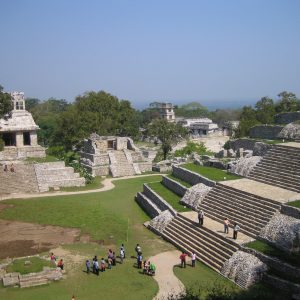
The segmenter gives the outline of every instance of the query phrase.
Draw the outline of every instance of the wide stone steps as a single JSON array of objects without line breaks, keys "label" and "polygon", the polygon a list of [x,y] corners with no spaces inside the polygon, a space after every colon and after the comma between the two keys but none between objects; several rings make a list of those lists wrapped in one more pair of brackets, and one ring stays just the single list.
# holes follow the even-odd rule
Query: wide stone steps
[{"label": "wide stone steps", "polygon": [[[232,197],[232,201],[228,203],[227,201],[226,205],[230,208],[234,209],[238,208],[241,212],[248,214],[248,213],[257,215],[260,219],[265,220],[267,221],[273,214],[273,208],[272,210],[268,210],[256,205],[253,203],[249,201],[245,202],[244,199],[240,199],[237,197],[233,198]],[[228,195],[227,194],[216,189],[217,190],[213,190],[209,196],[214,198],[212,199],[216,201],[215,202],[219,203],[224,206],[224,194]],[[230,193],[229,196],[231,196]]]},{"label": "wide stone steps", "polygon": [[300,177],[300,170],[297,168],[293,166],[291,167],[286,166],[283,168],[282,166],[278,165],[273,161],[274,162],[269,163],[270,162],[259,163],[254,167],[257,168],[262,168],[267,169],[270,171],[280,174],[289,174],[292,176]]},{"label": "wide stone steps", "polygon": [[44,277],[38,275],[34,275],[28,276],[24,275],[26,276],[20,276],[19,280],[20,286],[21,288],[37,286],[48,284],[48,279]]},{"label": "wide stone steps", "polygon": [[168,225],[163,232],[163,237],[181,249],[187,252],[195,251],[197,258],[215,270],[219,272],[226,260],[237,250],[239,246],[233,242],[230,242],[206,228],[202,227],[196,227],[192,221],[179,214],[168,224]]},{"label": "wide stone steps", "polygon": [[273,156],[265,156],[258,164],[262,165],[265,164],[276,164],[276,166],[284,168],[287,167],[295,170],[300,166],[299,161],[299,159],[295,160],[296,159],[283,158],[279,159]]},{"label": "wide stone steps", "polygon": [[269,221],[270,217],[270,215],[268,216],[264,216],[258,211],[253,210],[246,206],[243,207],[242,205],[238,204],[233,200],[232,202],[228,203],[224,203],[224,198],[220,198],[218,194],[214,193],[211,194],[206,196],[207,200],[209,200],[217,206],[224,210],[227,210],[234,213],[237,209],[239,211],[239,215],[240,215],[246,218],[251,218],[256,225],[256,223],[259,225],[263,223],[264,224]]},{"label": "wide stone steps", "polygon": [[255,195],[245,191],[239,190],[230,186],[221,183],[217,183],[216,187],[221,188],[225,193],[225,191],[229,191],[232,196],[237,197],[243,197],[243,199],[247,199],[247,203],[249,201],[253,201],[258,205],[263,204],[264,206],[274,210],[275,209],[276,210],[280,209],[281,205],[275,200]]}]

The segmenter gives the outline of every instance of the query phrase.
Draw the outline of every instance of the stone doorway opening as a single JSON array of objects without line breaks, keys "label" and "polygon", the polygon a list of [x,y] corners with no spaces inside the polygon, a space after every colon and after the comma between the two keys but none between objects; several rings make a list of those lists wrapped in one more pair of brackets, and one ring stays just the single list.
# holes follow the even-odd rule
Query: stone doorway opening
[{"label": "stone doorway opening", "polygon": [[4,142],[5,146],[16,146],[16,135],[15,133],[7,132],[2,134],[2,138]]},{"label": "stone doorway opening", "polygon": [[23,132],[23,145],[26,146],[30,146],[31,144],[30,132]]}]

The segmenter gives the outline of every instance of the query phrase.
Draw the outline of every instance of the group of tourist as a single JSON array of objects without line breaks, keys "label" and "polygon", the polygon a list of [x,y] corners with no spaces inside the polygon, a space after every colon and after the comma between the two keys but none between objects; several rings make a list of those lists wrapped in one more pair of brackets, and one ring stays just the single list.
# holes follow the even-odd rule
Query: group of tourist
[{"label": "group of tourist", "polygon": [[6,172],[10,171],[10,172],[14,173],[15,172],[15,168],[13,162],[10,166],[10,167],[9,169],[7,164],[4,165],[3,171]]},{"label": "group of tourist", "polygon": [[[182,268],[186,268],[186,259],[188,255],[187,253],[183,252],[182,252],[179,258],[180,259],[181,267]],[[192,265],[190,266],[195,267],[196,263],[196,259],[197,257],[194,251],[193,253],[192,251],[191,255],[191,259]]]},{"label": "group of tourist", "polygon": [[64,270],[64,264],[63,259],[59,259],[57,263],[56,261],[57,259],[53,252],[50,254],[50,258],[51,262],[53,262],[56,266],[62,270]]},{"label": "group of tourist", "polygon": [[[200,209],[198,212],[198,220],[199,226],[203,226],[204,222],[204,214],[203,210]],[[240,227],[237,223],[234,223],[233,226],[233,239],[237,239],[237,235],[241,228]],[[231,224],[227,217],[226,219],[225,217],[224,222],[224,232],[225,234],[229,234],[229,227]]]},{"label": "group of tourist", "polygon": [[[107,259],[101,258],[100,262],[99,263],[97,256],[93,256],[95,257],[90,261],[91,260],[87,259],[85,264],[86,266],[86,272],[88,275],[91,271],[98,276],[99,276],[100,272],[104,272],[107,269],[112,269],[113,266],[116,266],[116,256],[115,252],[110,249],[108,251]],[[145,261],[143,266],[143,259],[141,247],[138,243],[135,248],[136,255],[137,261],[137,267],[140,269],[144,268],[143,273],[145,274],[149,274],[153,275],[155,274],[155,270],[156,268],[154,264],[149,262],[150,261]],[[120,261],[118,262],[122,265],[126,256],[124,244],[121,244],[120,249],[119,255]]]}]

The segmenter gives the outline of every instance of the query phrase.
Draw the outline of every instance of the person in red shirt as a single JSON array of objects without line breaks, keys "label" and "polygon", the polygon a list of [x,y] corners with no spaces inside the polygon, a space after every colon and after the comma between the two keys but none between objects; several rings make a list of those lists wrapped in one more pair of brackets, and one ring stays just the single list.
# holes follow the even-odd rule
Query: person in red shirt
[{"label": "person in red shirt", "polygon": [[182,253],[179,258],[180,258],[181,262],[181,268],[186,268],[186,258],[187,254],[183,252]]}]

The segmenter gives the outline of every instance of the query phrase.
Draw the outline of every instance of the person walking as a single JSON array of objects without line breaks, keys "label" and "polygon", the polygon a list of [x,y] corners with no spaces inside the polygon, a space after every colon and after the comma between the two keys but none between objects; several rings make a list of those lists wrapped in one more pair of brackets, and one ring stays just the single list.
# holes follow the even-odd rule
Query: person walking
[{"label": "person walking", "polygon": [[198,218],[199,226],[202,226],[203,224],[204,218],[204,214],[203,210],[199,209],[201,210],[198,212]]},{"label": "person walking", "polygon": [[191,256],[192,260],[192,267],[195,267],[196,257],[195,251],[194,253],[193,251]]},{"label": "person walking", "polygon": [[228,219],[226,217],[224,220],[224,233],[227,233],[228,235],[229,231],[229,227],[230,223]]},{"label": "person walking", "polygon": [[121,264],[123,264],[124,256],[124,250],[122,249],[120,249],[120,260]]},{"label": "person walking", "polygon": [[181,262],[181,268],[186,268],[186,258],[187,254],[183,252],[182,253],[179,258],[180,258]]},{"label": "person walking", "polygon": [[233,229],[233,239],[237,239],[237,235],[239,230],[240,230],[240,226],[236,223],[235,222]]}]

